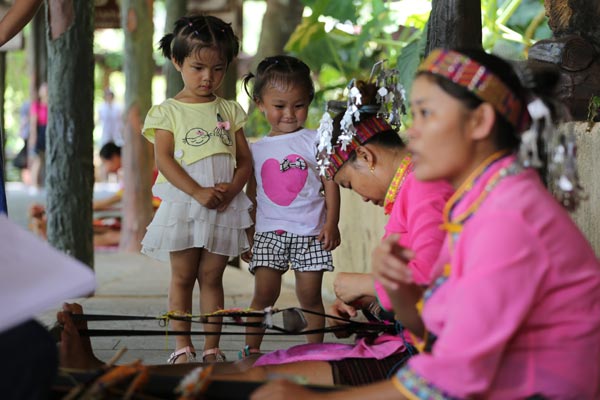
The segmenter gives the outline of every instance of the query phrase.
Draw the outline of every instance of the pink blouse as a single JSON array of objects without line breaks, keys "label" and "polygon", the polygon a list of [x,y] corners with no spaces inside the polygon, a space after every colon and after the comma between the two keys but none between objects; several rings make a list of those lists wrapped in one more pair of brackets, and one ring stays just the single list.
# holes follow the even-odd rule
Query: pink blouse
[{"label": "pink blouse", "polygon": [[[526,170],[502,179],[463,226],[462,232],[451,240],[448,236],[436,266],[437,275],[441,275],[444,264],[450,263],[451,271],[447,280],[438,287],[425,304],[423,316],[427,329],[438,337],[431,352],[414,357],[397,374],[395,383],[419,399],[438,396],[466,398],[517,399],[539,394],[547,398],[568,399],[600,399],[600,265],[591,247],[566,212],[545,189],[534,171]],[[458,204],[453,215],[461,214],[485,189],[486,181],[491,175],[514,161],[514,157],[506,157],[492,165]]]},{"label": "pink blouse", "polygon": [[47,104],[36,101],[31,106],[31,113],[35,116],[37,117],[37,124],[41,126],[43,126],[47,125],[48,117],[48,106]]},{"label": "pink blouse", "polygon": [[[400,235],[399,244],[414,251],[416,255],[414,259],[410,261],[409,266],[413,272],[415,281],[420,284],[429,285],[432,270],[444,240],[445,232],[440,229],[442,222],[442,213],[444,205],[453,192],[452,186],[445,181],[427,182],[422,182],[416,179],[412,170],[407,176],[402,185],[393,206],[388,223],[386,224],[384,238],[396,232]],[[376,281],[375,287],[379,301],[386,310],[391,310],[391,302],[382,285]]]}]

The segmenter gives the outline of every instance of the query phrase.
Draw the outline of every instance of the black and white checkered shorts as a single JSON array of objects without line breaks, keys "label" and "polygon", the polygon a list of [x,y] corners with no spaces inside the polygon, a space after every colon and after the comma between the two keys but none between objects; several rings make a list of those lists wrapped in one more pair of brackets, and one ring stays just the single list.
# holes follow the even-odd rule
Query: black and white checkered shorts
[{"label": "black and white checkered shorts", "polygon": [[254,238],[254,244],[252,250],[253,255],[249,267],[250,272],[253,273],[257,267],[267,267],[285,272],[291,267],[293,270],[302,272],[313,271],[334,271],[333,263],[331,251],[323,250],[323,244],[314,236],[302,236],[287,232],[278,233],[272,231],[255,233]]}]

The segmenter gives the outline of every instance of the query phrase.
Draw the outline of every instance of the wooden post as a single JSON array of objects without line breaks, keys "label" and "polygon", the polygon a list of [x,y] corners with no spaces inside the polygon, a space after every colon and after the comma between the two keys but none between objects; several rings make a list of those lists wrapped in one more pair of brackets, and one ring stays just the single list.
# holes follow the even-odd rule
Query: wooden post
[{"label": "wooden post", "polygon": [[557,97],[567,105],[574,120],[586,120],[588,116],[588,107],[593,96],[600,96],[600,62],[598,58],[600,50],[600,27],[597,22],[600,17],[600,6],[597,1],[545,0],[546,13],[549,17],[549,25],[553,32],[553,38],[537,42],[530,49],[527,63],[531,69],[552,65],[558,68],[560,72],[560,77],[556,90]]},{"label": "wooden post", "polygon": [[154,62],[152,56],[152,37],[153,31],[152,12],[153,0],[140,1],[136,0],[123,0],[121,4],[122,25],[125,37],[124,68],[126,81],[124,145],[122,151],[124,188],[123,205],[124,216],[121,232],[120,249],[137,253],[141,247],[140,242],[153,215],[151,186],[154,164],[152,145],[141,134],[144,119],[151,105],[151,84],[154,71]]},{"label": "wooden post", "polygon": [[469,0],[432,0],[432,9],[428,23],[426,55],[432,50],[436,48],[474,48],[481,49],[482,42],[481,2]]},{"label": "wooden post", "polygon": [[72,0],[47,0],[47,19],[49,27],[47,42],[49,59],[48,66],[49,116],[46,134],[46,159],[47,173],[46,180],[48,221],[47,226],[48,240],[53,246],[74,257],[93,268],[92,196],[94,179],[93,168],[93,93],[94,75],[93,52],[93,2]]}]

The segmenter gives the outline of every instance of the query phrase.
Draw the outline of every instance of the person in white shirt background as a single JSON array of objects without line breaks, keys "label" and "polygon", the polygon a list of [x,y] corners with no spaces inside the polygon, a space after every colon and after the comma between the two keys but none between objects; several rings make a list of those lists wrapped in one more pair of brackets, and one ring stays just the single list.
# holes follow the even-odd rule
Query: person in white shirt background
[{"label": "person in white shirt background", "polygon": [[112,142],[119,146],[123,146],[123,110],[121,106],[115,102],[114,92],[110,88],[106,88],[104,92],[104,101],[100,104],[98,112],[98,120],[102,129],[102,134],[100,143],[100,147],[104,146],[107,143]]}]

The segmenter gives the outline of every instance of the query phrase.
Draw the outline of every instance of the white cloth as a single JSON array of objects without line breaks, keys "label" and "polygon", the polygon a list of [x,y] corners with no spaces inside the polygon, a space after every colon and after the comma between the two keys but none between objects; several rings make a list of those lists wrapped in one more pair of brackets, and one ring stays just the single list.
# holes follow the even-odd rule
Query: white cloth
[{"label": "white cloth", "polygon": [[[194,199],[168,182],[154,184],[153,194],[161,199],[162,201],[152,220],[142,241],[142,253],[163,261],[169,261],[169,252],[193,248],[205,248],[212,253],[230,256],[237,256],[250,247],[244,230],[253,224],[249,212],[252,204],[244,192],[240,192],[231,202],[228,208],[222,212],[204,207]],[[230,182],[234,172],[234,162],[229,154],[217,154],[198,161],[190,165],[182,164],[183,168],[203,187],[212,187],[217,183]]]},{"label": "white cloth", "polygon": [[91,295],[97,285],[93,271],[89,267],[57,250],[44,241],[10,220],[4,214],[0,213],[0,310],[2,317],[0,321],[0,332],[6,331],[18,325],[40,313],[49,309],[55,308],[68,299]]},{"label": "white cloth", "polygon": [[124,142],[123,137],[123,110],[118,104],[114,103],[103,102],[99,107],[98,114],[100,123],[102,127],[102,133],[100,146],[102,146],[109,142],[112,142],[119,146],[123,146]]},{"label": "white cloth", "polygon": [[264,232],[282,230],[299,235],[308,236],[318,235],[325,222],[325,199],[321,193],[322,184],[317,167],[316,153],[317,135],[315,130],[303,129],[297,132],[271,137],[265,137],[251,145],[253,157],[254,172],[257,184],[257,199],[256,232]]}]

